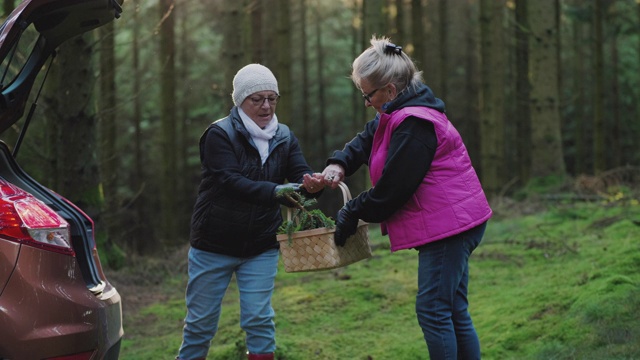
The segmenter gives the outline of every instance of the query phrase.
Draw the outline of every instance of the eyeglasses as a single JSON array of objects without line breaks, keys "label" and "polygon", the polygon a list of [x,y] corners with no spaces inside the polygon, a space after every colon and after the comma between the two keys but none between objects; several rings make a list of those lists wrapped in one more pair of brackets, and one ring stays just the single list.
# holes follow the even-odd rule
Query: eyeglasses
[{"label": "eyeglasses", "polygon": [[263,97],[249,97],[249,99],[254,106],[261,106],[263,105],[265,100],[267,100],[269,104],[269,105],[273,106],[277,104],[280,97],[279,95],[275,95],[277,96]]},{"label": "eyeglasses", "polygon": [[363,99],[370,103],[371,103],[371,98],[380,88],[378,88],[367,94],[362,94]]}]

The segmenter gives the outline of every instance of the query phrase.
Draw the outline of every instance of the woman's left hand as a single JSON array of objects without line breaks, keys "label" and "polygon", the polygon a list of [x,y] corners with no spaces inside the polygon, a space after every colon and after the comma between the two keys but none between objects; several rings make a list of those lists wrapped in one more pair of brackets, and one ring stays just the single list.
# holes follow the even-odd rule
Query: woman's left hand
[{"label": "woman's left hand", "polygon": [[304,173],[302,185],[307,192],[311,193],[315,193],[320,191],[324,189],[324,183],[322,175],[318,173],[314,173],[313,175],[305,174]]}]

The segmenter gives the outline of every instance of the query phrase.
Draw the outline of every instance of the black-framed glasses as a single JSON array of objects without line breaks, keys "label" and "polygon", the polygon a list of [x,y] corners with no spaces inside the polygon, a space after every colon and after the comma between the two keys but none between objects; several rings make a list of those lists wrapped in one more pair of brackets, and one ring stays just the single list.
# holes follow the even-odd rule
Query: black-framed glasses
[{"label": "black-framed glasses", "polygon": [[367,94],[362,94],[363,99],[370,103],[371,103],[371,98],[380,88],[378,88]]},{"label": "black-framed glasses", "polygon": [[274,95],[276,96],[260,97],[249,97],[249,99],[254,106],[261,106],[263,105],[265,100],[267,100],[270,106],[271,105],[272,106],[277,104],[280,97],[280,95]]}]

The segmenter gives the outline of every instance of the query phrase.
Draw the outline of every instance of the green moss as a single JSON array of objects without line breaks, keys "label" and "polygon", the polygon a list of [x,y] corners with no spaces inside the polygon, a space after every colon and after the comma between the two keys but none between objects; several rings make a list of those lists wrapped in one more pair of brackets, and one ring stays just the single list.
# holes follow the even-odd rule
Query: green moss
[{"label": "green moss", "polygon": [[[597,204],[575,204],[573,208],[558,208],[527,216],[489,222],[484,240],[471,257],[469,291],[470,311],[481,342],[483,360],[533,359],[640,359],[640,281],[640,228],[633,220],[640,219],[639,207],[604,207]],[[276,359],[370,359],[427,360],[428,354],[415,314],[415,295],[417,291],[417,253],[412,250],[389,253],[387,238],[380,235],[378,226],[370,226],[370,237],[374,257],[337,270],[307,273],[278,273],[273,299],[277,332]],[[135,314],[125,314],[125,339],[120,359],[168,359],[174,357],[180,344],[183,323],[177,319],[184,317],[184,286],[175,286],[160,285],[163,296],[170,298]],[[213,341],[209,357],[215,359],[240,359],[245,337],[239,326],[239,302],[237,288],[233,282],[224,299],[219,330]],[[186,271],[179,279],[186,281]]]}]

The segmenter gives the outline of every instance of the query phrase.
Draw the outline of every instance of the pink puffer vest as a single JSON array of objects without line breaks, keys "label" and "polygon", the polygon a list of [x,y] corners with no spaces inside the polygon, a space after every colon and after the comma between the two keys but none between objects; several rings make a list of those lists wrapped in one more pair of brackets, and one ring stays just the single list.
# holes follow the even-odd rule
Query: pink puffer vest
[{"label": "pink puffer vest", "polygon": [[407,107],[389,114],[381,114],[378,127],[374,136],[369,168],[372,182],[374,187],[380,177],[386,160],[392,133],[405,118],[412,116],[432,122],[435,129],[438,144],[432,164],[423,181],[409,201],[393,215],[381,224],[383,233],[390,236],[391,251],[413,248],[421,245],[443,239],[470,229],[488,220],[493,214],[461,138],[458,132],[443,113],[426,107]]}]

